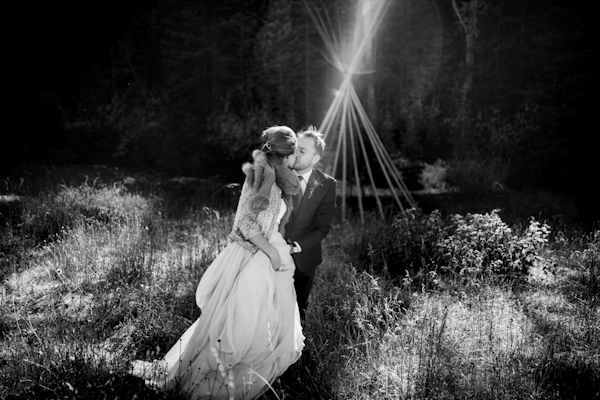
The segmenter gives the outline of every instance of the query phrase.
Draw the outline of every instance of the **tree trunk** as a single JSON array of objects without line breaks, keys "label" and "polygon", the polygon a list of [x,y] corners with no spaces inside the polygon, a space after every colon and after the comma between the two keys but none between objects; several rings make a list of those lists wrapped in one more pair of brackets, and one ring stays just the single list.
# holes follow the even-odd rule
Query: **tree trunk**
[{"label": "tree trunk", "polygon": [[463,1],[460,7],[457,5],[456,0],[452,0],[453,7],[463,31],[465,32],[465,75],[463,83],[463,97],[466,101],[467,94],[471,89],[473,82],[475,59],[475,55],[476,37],[478,33],[477,24],[477,16],[481,5],[478,0]]},{"label": "tree trunk", "polygon": [[457,119],[460,125],[460,131],[461,147],[465,148],[468,144],[465,137],[468,109],[468,95],[472,88],[474,75],[476,37],[478,33],[477,24],[477,16],[484,0],[467,0],[461,1],[460,7],[456,0],[452,0],[452,5],[461,27],[465,34],[465,67],[463,84],[460,90],[460,96]]},{"label": "tree trunk", "polygon": [[[374,73],[368,73],[362,76],[364,76],[366,96],[365,106],[367,114],[371,122],[376,126],[377,116],[377,111]],[[374,71],[375,69],[375,48],[374,37],[367,42],[363,60],[361,64],[363,69]],[[370,34],[368,30],[372,29],[373,23],[373,8],[368,7],[363,10],[363,17],[361,31],[362,29],[361,36]]]},{"label": "tree trunk", "polygon": [[466,34],[466,57],[465,62],[466,72],[464,85],[465,95],[471,90],[473,80],[475,60],[475,46],[476,42],[475,40],[477,33],[477,14],[478,0],[472,0],[467,4],[468,9],[467,14],[468,15],[467,22],[467,28],[465,28]]}]

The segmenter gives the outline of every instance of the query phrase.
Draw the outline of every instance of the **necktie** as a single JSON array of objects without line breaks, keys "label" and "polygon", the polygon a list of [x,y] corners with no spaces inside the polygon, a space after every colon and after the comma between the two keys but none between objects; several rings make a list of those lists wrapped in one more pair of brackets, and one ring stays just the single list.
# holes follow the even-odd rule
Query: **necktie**
[{"label": "necktie", "polygon": [[300,186],[302,195],[304,195],[306,188],[306,180],[302,177],[304,176],[299,175]]},{"label": "necktie", "polygon": [[300,174],[298,177],[300,185],[300,189],[297,195],[296,196],[296,202],[297,206],[295,207],[297,211],[299,209],[303,196],[304,189],[303,188],[303,183],[305,183],[305,182],[302,176]]}]

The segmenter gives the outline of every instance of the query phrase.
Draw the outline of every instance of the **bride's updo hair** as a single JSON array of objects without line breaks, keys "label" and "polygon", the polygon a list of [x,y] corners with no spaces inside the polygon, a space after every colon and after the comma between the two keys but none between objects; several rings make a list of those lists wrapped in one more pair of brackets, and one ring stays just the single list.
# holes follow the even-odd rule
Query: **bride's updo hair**
[{"label": "bride's updo hair", "polygon": [[269,160],[280,161],[285,157],[294,153],[296,149],[297,138],[295,132],[290,128],[286,126],[273,126],[263,130],[261,137],[261,146],[260,148],[265,154]]}]

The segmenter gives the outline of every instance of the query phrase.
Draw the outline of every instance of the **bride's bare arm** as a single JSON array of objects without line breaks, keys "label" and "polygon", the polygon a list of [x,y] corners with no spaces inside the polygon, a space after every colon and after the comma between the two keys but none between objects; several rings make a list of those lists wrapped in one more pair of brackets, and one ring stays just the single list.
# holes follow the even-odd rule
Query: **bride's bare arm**
[{"label": "bride's bare arm", "polygon": [[279,270],[281,266],[281,262],[279,254],[275,247],[271,245],[268,241],[261,233],[250,238],[249,237],[249,241],[259,248],[259,250],[263,251],[269,258],[271,262],[272,266],[275,270]]}]

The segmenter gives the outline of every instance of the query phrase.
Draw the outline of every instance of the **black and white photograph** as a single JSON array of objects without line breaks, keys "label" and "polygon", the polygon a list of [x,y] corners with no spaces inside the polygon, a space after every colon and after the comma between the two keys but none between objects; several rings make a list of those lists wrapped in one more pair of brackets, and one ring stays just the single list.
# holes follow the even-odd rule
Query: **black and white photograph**
[{"label": "black and white photograph", "polygon": [[600,148],[594,121],[596,23],[592,6],[584,2],[551,0],[89,0],[77,2],[10,2],[2,6],[2,109],[0,122],[0,399],[293,400],[600,400],[600,203],[597,192]]}]

